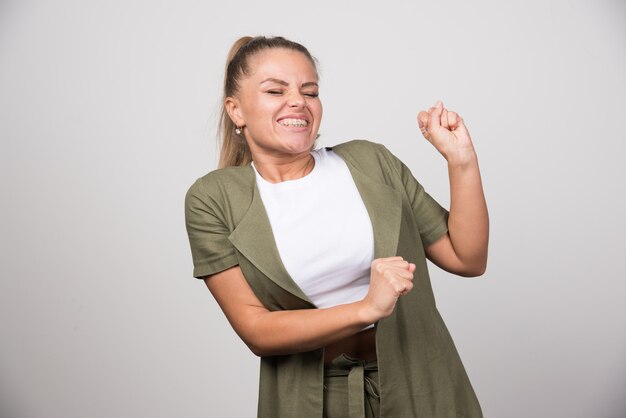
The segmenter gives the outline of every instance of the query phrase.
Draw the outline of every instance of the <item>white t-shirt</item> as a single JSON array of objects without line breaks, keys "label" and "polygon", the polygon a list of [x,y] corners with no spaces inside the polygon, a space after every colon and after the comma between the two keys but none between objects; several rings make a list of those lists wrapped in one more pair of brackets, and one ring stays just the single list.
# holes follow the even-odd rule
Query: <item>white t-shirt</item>
[{"label": "white t-shirt", "polygon": [[276,183],[271,183],[262,178],[255,167],[257,185],[270,222],[280,257],[288,273],[314,304],[320,309],[361,300],[367,293],[369,287],[370,267],[374,257],[374,247],[373,230],[369,216],[348,168],[344,161],[331,150],[323,148],[311,152],[316,162],[313,171],[303,178]]}]

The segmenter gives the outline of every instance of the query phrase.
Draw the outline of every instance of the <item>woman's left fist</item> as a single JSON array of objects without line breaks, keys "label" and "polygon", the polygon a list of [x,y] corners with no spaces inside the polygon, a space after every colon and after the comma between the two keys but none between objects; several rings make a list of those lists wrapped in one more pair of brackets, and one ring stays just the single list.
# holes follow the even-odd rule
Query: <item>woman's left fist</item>
[{"label": "woman's left fist", "polygon": [[450,163],[462,163],[474,154],[474,150],[470,135],[466,127],[462,118],[455,112],[446,109],[441,101],[437,101],[437,103],[426,112],[424,111],[419,112],[417,119],[420,130],[424,136],[444,157]]}]

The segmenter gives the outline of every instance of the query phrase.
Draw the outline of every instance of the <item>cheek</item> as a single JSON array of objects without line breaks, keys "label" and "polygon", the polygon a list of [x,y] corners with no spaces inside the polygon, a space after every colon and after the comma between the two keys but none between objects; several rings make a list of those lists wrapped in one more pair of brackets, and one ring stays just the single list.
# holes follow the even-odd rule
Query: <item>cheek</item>
[{"label": "cheek", "polygon": [[273,122],[275,110],[275,106],[263,101],[258,101],[256,102],[250,103],[246,113],[247,124],[252,125],[265,125],[270,124]]},{"label": "cheek", "polygon": [[316,119],[316,121],[318,124],[322,121],[321,120],[323,113],[323,108],[321,102],[318,102],[313,106],[311,110],[312,110]]}]

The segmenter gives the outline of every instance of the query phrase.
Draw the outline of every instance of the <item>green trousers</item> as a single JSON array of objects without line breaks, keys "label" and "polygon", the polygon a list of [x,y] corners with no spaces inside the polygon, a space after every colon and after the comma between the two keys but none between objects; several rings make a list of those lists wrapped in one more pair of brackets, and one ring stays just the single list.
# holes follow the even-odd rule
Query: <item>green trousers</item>
[{"label": "green trousers", "polygon": [[378,381],[378,370],[376,361],[368,362],[351,358],[343,354],[336,358],[324,368],[324,418],[378,418],[380,414],[380,399]]}]

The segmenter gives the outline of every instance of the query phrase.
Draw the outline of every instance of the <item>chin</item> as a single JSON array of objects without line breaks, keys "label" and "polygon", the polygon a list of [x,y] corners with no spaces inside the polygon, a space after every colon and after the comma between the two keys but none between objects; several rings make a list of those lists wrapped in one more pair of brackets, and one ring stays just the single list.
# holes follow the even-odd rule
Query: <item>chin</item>
[{"label": "chin", "polygon": [[285,147],[289,149],[291,152],[296,153],[307,152],[311,150],[315,145],[315,138],[311,139],[310,137],[306,139],[295,139],[284,143]]}]

